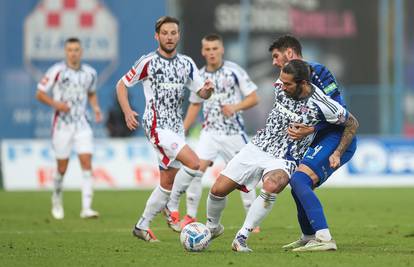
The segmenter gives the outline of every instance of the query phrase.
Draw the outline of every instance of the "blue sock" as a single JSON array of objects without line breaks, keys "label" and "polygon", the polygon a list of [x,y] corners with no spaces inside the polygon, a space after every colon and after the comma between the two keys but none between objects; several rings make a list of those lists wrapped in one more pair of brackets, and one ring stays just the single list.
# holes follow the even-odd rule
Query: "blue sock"
[{"label": "blue sock", "polygon": [[328,228],[328,227],[321,203],[312,189],[313,184],[311,179],[308,175],[300,171],[293,174],[290,180],[290,184],[293,190],[303,207],[305,211],[310,224],[315,232],[319,230]]},{"label": "blue sock", "polygon": [[297,214],[298,220],[302,233],[306,235],[313,235],[316,233],[315,232],[310,224],[305,211],[302,205],[293,190],[291,190],[291,193],[296,203],[297,210]]}]

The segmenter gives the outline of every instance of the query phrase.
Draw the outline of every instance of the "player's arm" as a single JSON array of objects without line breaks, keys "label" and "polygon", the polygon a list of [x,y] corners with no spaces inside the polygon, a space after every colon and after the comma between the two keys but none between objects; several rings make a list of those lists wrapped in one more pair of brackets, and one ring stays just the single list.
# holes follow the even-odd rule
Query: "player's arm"
[{"label": "player's arm", "polygon": [[259,100],[259,98],[256,92],[257,91],[254,91],[248,95],[240,102],[236,104],[232,104],[224,105],[222,107],[222,111],[225,116],[228,117],[232,116],[234,114],[239,111],[246,110],[258,104]]},{"label": "player's arm", "polygon": [[102,118],[102,113],[99,105],[98,100],[96,93],[97,92],[89,92],[88,95],[88,99],[93,111],[95,115],[95,121],[98,123],[102,121],[103,117]]},{"label": "player's arm", "polygon": [[129,130],[136,130],[139,124],[137,118],[135,118],[139,115],[131,108],[128,98],[128,90],[123,80],[121,79],[120,79],[117,84],[116,88],[117,98],[122,110],[124,114],[126,124]]},{"label": "player's arm", "polygon": [[344,124],[343,124],[345,128],[341,138],[340,142],[335,150],[331,155],[329,158],[331,168],[336,168],[340,166],[340,159],[343,154],[351,143],[356,133],[357,128],[359,127],[359,123],[357,119],[349,112],[348,118],[347,119]]},{"label": "player's arm", "polygon": [[51,97],[45,92],[39,89],[38,89],[36,93],[36,99],[45,104],[51,107],[57,111],[62,112],[69,112],[70,108],[69,107],[66,103],[53,100],[53,98]]},{"label": "player's arm", "polygon": [[287,131],[289,136],[294,140],[299,140],[307,136],[325,128],[329,125],[329,123],[322,121],[320,122],[314,126],[309,126],[304,124],[298,123],[294,123],[290,124]]},{"label": "player's arm", "polygon": [[187,132],[195,121],[197,117],[202,105],[202,103],[190,103],[189,107],[188,107],[186,115],[184,121],[184,126],[185,132]]}]

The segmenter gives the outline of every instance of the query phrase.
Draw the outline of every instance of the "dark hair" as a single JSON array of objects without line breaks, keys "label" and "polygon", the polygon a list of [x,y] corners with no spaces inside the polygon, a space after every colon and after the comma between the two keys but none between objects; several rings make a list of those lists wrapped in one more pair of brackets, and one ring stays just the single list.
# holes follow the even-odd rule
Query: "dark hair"
[{"label": "dark hair", "polygon": [[173,17],[167,16],[161,16],[156,22],[155,26],[155,30],[158,34],[160,31],[160,29],[163,24],[168,23],[173,23],[177,24],[178,27],[179,25],[179,20]]},{"label": "dark hair", "polygon": [[295,82],[300,82],[304,80],[305,81],[310,82],[310,68],[308,64],[305,61],[297,59],[295,59],[288,62],[283,66],[282,71],[282,72],[293,75]]},{"label": "dark hair", "polygon": [[284,51],[288,48],[291,48],[297,55],[302,56],[302,48],[301,44],[299,40],[293,36],[289,35],[283,35],[274,41],[269,48],[270,53],[271,52],[275,49],[277,49],[283,52]]},{"label": "dark hair", "polygon": [[223,42],[223,40],[222,36],[216,33],[211,33],[206,35],[205,35],[202,40],[211,41],[217,41],[217,40],[221,42]]},{"label": "dark hair", "polygon": [[72,43],[77,43],[81,44],[81,42],[79,38],[75,37],[71,37],[66,39],[64,44],[67,45],[65,44]]}]

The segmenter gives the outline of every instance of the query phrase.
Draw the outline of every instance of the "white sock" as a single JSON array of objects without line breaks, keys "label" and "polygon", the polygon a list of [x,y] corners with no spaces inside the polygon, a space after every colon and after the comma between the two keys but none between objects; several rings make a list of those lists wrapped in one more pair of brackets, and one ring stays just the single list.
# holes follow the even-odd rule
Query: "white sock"
[{"label": "white sock", "polygon": [[64,175],[63,175],[58,172],[57,172],[54,177],[53,182],[53,195],[55,196],[59,196],[62,192],[63,185],[63,181]]},{"label": "white sock", "polygon": [[328,228],[324,229],[323,229],[316,231],[315,236],[318,239],[322,241],[325,241],[326,242],[331,240],[332,238],[332,237]]},{"label": "white sock", "polygon": [[250,236],[249,235],[255,227],[260,225],[263,220],[268,214],[271,210],[273,206],[276,199],[276,193],[267,193],[262,189],[260,194],[255,200],[249,210],[247,214],[243,225],[241,229],[239,230],[238,235],[240,234],[246,237]]},{"label": "white sock", "polygon": [[153,218],[164,208],[169,198],[171,191],[167,190],[163,188],[159,185],[153,191],[146,203],[146,206],[141,218],[137,221],[136,227],[144,230],[148,230],[149,229],[149,225]]},{"label": "white sock", "polygon": [[92,202],[93,196],[93,181],[92,172],[89,170],[83,170],[82,173],[83,178],[82,187],[82,209],[85,210],[91,209]]},{"label": "white sock", "polygon": [[170,198],[168,202],[167,207],[170,211],[178,211],[179,209],[179,203],[181,195],[185,193],[190,184],[194,177],[201,177],[203,173],[198,170],[193,170],[185,166],[183,166],[177,173],[175,177],[173,186],[171,192]]},{"label": "white sock", "polygon": [[253,203],[255,201],[256,197],[256,191],[254,190],[250,190],[252,191],[246,192],[240,191],[240,193],[243,204],[246,214]]},{"label": "white sock", "polygon": [[214,228],[218,226],[220,222],[223,209],[225,208],[226,204],[227,197],[221,197],[213,195],[210,191],[208,198],[207,199],[207,221],[206,226],[209,228]]},{"label": "white sock", "polygon": [[305,241],[309,241],[315,239],[315,235],[306,235],[302,233],[301,237],[300,239]]},{"label": "white sock", "polygon": [[195,218],[197,215],[197,211],[202,194],[202,177],[194,177],[194,178],[191,182],[186,192],[186,198],[187,214],[192,217]]}]

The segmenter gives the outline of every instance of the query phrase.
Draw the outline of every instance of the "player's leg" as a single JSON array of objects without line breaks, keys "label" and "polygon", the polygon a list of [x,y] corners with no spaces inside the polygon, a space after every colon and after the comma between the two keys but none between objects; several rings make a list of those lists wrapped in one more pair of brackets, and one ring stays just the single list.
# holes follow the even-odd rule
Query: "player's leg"
[{"label": "player's leg", "polygon": [[220,223],[223,211],[226,205],[227,199],[227,195],[240,186],[240,185],[228,177],[222,174],[221,173],[213,186],[210,191],[207,200],[207,221],[206,225],[210,230],[213,238],[220,236],[224,231],[224,227]]},{"label": "player's leg", "polygon": [[[321,251],[326,250],[336,250],[337,246],[330,233],[326,218],[324,214],[322,205],[313,190],[314,187],[320,185],[328,179],[328,178],[335,170],[329,167],[329,157],[336,148],[340,140],[341,135],[337,133],[333,133],[322,138],[314,148],[309,149],[296,172],[292,175],[291,182],[292,189],[306,213],[308,219],[315,233],[315,240],[311,240],[303,247],[296,248],[295,251],[304,251],[317,250]],[[356,147],[356,142],[354,141],[341,158],[342,164],[346,163],[351,158],[355,151]]]},{"label": "player's leg", "polygon": [[185,193],[191,182],[191,181],[197,177],[201,178],[202,174],[199,170],[199,159],[195,153],[188,145],[184,145],[177,155],[175,159],[183,164],[183,165],[177,173],[175,177],[171,192],[170,197],[166,206],[165,213],[167,216],[168,224],[172,230],[179,232],[181,231],[181,224],[179,214],[179,202],[181,195]]},{"label": "player's leg", "polygon": [[66,127],[63,125],[60,127],[54,129],[52,139],[52,145],[55,153],[57,164],[57,171],[53,179],[52,207],[52,216],[56,219],[64,219],[63,198],[63,184],[64,176],[67,170],[72,144],[72,137],[73,133],[71,129]]},{"label": "player's leg", "polygon": [[79,161],[81,166],[82,174],[82,184],[81,188],[82,202],[82,207],[80,215],[81,218],[95,218],[99,217],[99,213],[92,209],[93,193],[94,195],[93,184],[93,178],[91,160],[92,162],[92,154],[88,153],[78,154]]},{"label": "player's leg", "polygon": [[82,174],[81,196],[82,202],[80,217],[83,218],[95,218],[99,217],[99,213],[92,209],[92,204],[94,192],[93,187],[92,161],[93,145],[93,134],[91,129],[89,125],[85,123],[84,127],[76,131],[74,138],[74,144],[76,152],[77,152],[81,168]]},{"label": "player's leg", "polygon": [[[181,221],[181,227],[183,228],[188,224],[197,221],[196,217],[199,204],[202,194],[202,174],[201,176],[197,176],[192,179],[189,186],[186,191],[186,201],[187,213]],[[204,160],[200,159],[200,173],[204,174],[208,167],[212,165],[213,162],[209,160]]]},{"label": "player's leg", "polygon": [[283,246],[282,248],[287,249],[285,250],[293,249],[304,246],[305,245],[311,240],[315,239],[315,232],[310,224],[305,211],[303,207],[298,198],[293,190],[291,190],[291,193],[296,205],[297,209],[297,216],[298,220],[302,233],[301,237],[297,240],[293,242]]},{"label": "player's leg", "polygon": [[160,185],[155,188],[148,199],[143,213],[133,229],[133,235],[139,238],[149,242],[153,242],[158,240],[155,236],[150,229],[150,223],[156,215],[164,209],[167,202],[169,198],[174,181],[174,177],[178,171],[178,168],[168,168],[162,169],[160,166]]},{"label": "player's leg", "polygon": [[283,169],[278,169],[267,172],[264,176],[263,179],[263,187],[259,196],[257,197],[248,211],[243,225],[236,235],[234,240],[232,244],[233,251],[248,252],[252,251],[247,245],[247,240],[250,234],[255,227],[259,226],[263,219],[267,217],[272,208],[274,204],[276,199],[276,195],[282,191],[286,186],[289,182],[289,174]]}]

